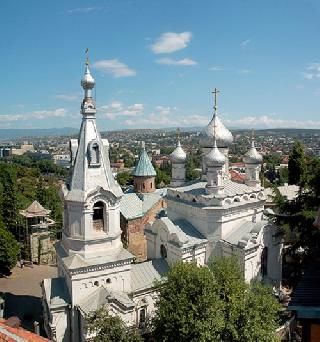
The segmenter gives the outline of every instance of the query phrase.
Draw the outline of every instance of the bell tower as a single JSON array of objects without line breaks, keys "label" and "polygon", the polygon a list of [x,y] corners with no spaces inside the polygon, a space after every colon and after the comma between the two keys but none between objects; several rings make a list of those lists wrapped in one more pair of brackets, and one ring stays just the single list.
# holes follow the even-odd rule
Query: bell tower
[{"label": "bell tower", "polygon": [[71,148],[72,160],[71,178],[68,187],[63,188],[64,202],[64,223],[61,246],[68,255],[77,254],[85,259],[114,254],[122,248],[120,222],[120,215],[119,202],[122,195],[122,191],[112,174],[108,153],[108,141],[101,138],[96,126],[96,107],[92,92],[95,85],[95,81],[90,72],[88,60],[86,61],[84,76],[81,81],[81,85],[84,91],[84,96],[81,106],[82,122],[78,139],[73,139],[70,144]]}]

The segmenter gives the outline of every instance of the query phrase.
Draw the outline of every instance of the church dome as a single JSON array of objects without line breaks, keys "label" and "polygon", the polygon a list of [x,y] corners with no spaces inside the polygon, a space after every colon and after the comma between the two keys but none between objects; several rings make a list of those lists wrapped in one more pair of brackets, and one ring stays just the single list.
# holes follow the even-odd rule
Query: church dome
[{"label": "church dome", "polygon": [[263,159],[263,156],[259,153],[258,152],[255,147],[254,141],[252,141],[252,143],[251,147],[244,156],[243,158],[243,162],[246,164],[261,164]]},{"label": "church dome", "polygon": [[177,146],[174,151],[170,154],[170,159],[172,163],[184,163],[186,160],[186,154],[184,150],[183,150],[181,146],[180,141],[178,141]]},{"label": "church dome", "polygon": [[205,157],[205,162],[207,166],[211,167],[218,166],[222,166],[225,164],[226,160],[226,159],[223,153],[220,152],[215,141],[214,144],[213,148],[211,150]]},{"label": "church dome", "polygon": [[218,114],[214,114],[213,118],[211,120],[204,130],[204,135],[200,140],[200,145],[203,147],[211,147],[213,139],[214,135],[216,137],[217,145],[220,147],[226,147],[230,145],[233,141],[233,137],[231,132],[226,128],[217,115]]},{"label": "church dome", "polygon": [[81,80],[81,86],[85,89],[90,89],[94,88],[95,84],[95,81],[90,72],[89,67],[90,66],[86,65],[85,73]]}]

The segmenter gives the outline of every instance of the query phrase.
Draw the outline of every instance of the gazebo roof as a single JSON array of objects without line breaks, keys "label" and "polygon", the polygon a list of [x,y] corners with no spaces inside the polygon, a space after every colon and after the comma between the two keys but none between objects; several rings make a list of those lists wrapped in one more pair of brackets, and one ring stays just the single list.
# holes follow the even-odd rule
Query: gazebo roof
[{"label": "gazebo roof", "polygon": [[38,217],[42,217],[47,216],[50,214],[51,210],[48,210],[43,207],[39,202],[35,200],[28,208],[24,210],[20,210],[20,214],[23,216],[27,218]]}]

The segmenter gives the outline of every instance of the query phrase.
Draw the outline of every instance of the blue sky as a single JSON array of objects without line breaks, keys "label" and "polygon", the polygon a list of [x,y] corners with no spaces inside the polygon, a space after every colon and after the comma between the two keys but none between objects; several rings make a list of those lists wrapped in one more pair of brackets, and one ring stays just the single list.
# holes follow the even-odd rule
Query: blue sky
[{"label": "blue sky", "polygon": [[212,98],[211,91],[215,86],[221,91],[218,104],[220,116],[228,127],[266,128],[276,127],[320,128],[320,45],[318,40],[320,33],[320,2],[316,0],[153,0],[64,0],[47,1],[41,0],[12,0],[1,3],[1,51],[0,58],[2,69],[0,128],[32,128],[79,127],[81,120],[79,111],[82,94],[80,80],[84,70],[85,48],[89,48],[92,73],[96,80],[97,117],[100,129],[141,128],[204,126],[212,116]]}]

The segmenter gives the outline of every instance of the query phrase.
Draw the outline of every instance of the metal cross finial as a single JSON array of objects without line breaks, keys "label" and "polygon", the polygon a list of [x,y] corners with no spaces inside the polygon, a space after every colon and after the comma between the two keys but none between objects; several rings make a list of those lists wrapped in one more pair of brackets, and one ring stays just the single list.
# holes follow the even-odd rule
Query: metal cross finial
[{"label": "metal cross finial", "polygon": [[251,134],[251,144],[253,148],[254,146],[254,142],[255,138],[254,133],[254,129],[252,129]]},{"label": "metal cross finial", "polygon": [[219,92],[220,94],[220,92],[216,87],[213,92],[212,90],[212,94],[214,94],[214,109],[215,113],[218,107],[217,106],[217,96]]},{"label": "metal cross finial", "polygon": [[84,64],[89,65],[89,50],[87,47],[85,51],[86,55],[86,63]]},{"label": "metal cross finial", "polygon": [[180,128],[177,128],[177,132],[176,130],[177,134],[177,138],[179,141],[180,137]]}]

